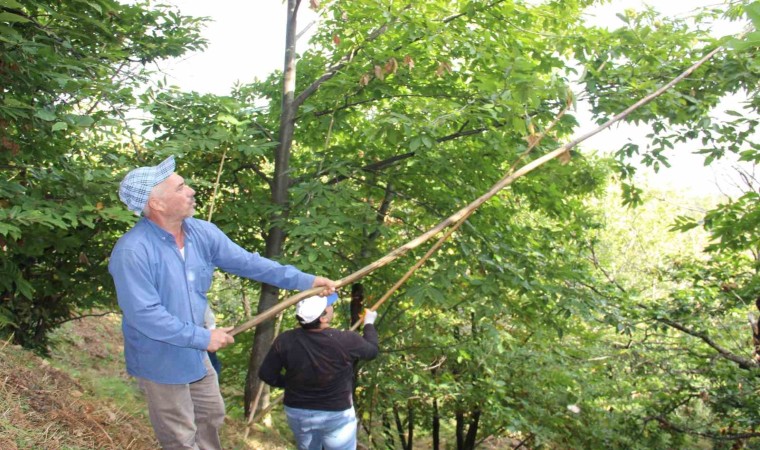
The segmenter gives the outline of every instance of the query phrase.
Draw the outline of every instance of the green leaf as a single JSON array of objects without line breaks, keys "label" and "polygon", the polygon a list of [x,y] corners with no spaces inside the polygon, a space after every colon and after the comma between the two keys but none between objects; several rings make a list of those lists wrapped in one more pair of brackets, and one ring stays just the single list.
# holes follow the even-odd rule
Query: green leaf
[{"label": "green leaf", "polygon": [[756,1],[748,5],[745,5],[744,8],[748,18],[752,21],[753,24],[756,29],[760,30],[760,1]]},{"label": "green leaf", "polygon": [[0,15],[0,22],[15,23],[25,23],[32,22],[28,19],[20,15],[8,12],[2,12]]},{"label": "green leaf", "polygon": [[64,130],[68,128],[68,126],[66,122],[57,122],[52,126],[51,130],[54,131]]},{"label": "green leaf", "polygon": [[11,43],[15,43],[19,42],[22,38],[21,34],[17,32],[17,31],[6,25],[0,24],[0,41],[3,41]]},{"label": "green leaf", "polygon": [[21,235],[21,230],[17,227],[8,223],[0,222],[0,235],[13,238],[11,239],[18,239]]},{"label": "green leaf", "polygon": [[414,152],[418,150],[420,146],[422,141],[419,137],[413,137],[410,143],[410,149],[413,153]]},{"label": "green leaf", "polygon": [[57,117],[55,113],[49,110],[45,109],[38,109],[35,113],[35,117],[37,117],[43,120],[48,121],[54,121]]},{"label": "green leaf", "polygon": [[7,8],[17,9],[21,9],[23,6],[15,0],[0,0],[0,6]]},{"label": "green leaf", "polygon": [[232,125],[239,125],[240,121],[236,118],[231,115],[227,114],[220,114],[218,117],[218,121],[228,123]]},{"label": "green leaf", "polygon": [[29,109],[33,109],[33,107],[32,106],[28,104],[11,97],[6,97],[3,103],[7,106],[15,108]]},{"label": "green leaf", "polygon": [[746,38],[748,44],[755,47],[760,46],[760,31],[754,31],[750,33],[749,33]]},{"label": "green leaf", "polygon": [[77,126],[82,127],[86,127],[90,126],[95,122],[93,118],[91,116],[87,115],[76,115],[78,116],[73,116],[74,121]]},{"label": "green leaf", "polygon": [[88,5],[97,11],[102,14],[102,7],[98,4],[92,1],[84,0],[76,0],[80,3],[83,3]]}]

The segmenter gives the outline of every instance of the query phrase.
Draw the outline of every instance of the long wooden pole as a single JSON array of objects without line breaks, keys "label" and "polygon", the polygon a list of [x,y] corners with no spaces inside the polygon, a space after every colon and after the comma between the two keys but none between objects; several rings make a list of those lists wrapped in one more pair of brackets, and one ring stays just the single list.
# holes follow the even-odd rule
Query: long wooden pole
[{"label": "long wooden pole", "polygon": [[[516,180],[555,158],[566,153],[575,146],[615,124],[637,109],[647,104],[693,73],[698,68],[723,48],[717,47],[691,66],[681,74],[652,93],[641,99],[603,124],[527,164],[516,171],[498,181],[492,188],[472,202],[421,235],[372,263],[341,279],[335,283],[338,288],[349,284],[384,266],[425,242],[449,226],[456,223],[495,195],[501,190]],[[307,297],[318,294],[323,288],[317,287],[296,294],[277,304],[246,322],[235,327],[230,333],[234,336],[272,318],[282,311]]]},{"label": "long wooden pole", "polygon": [[[465,214],[443,234],[435,244],[386,292],[370,309],[375,311],[397,291],[399,287],[409,279],[443,244],[476,210],[472,209]],[[568,105],[560,111],[552,121],[539,135],[531,136],[528,147],[512,165],[505,176],[511,175],[517,166],[540,142],[546,134],[556,126],[567,111],[572,101],[568,100]],[[361,318],[350,327],[350,331],[356,331],[363,321]]]}]

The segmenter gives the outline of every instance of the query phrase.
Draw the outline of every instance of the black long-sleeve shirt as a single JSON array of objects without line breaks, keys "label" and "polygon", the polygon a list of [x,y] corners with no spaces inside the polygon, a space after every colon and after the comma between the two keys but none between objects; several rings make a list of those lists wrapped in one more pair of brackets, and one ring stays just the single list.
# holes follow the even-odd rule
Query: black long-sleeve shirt
[{"label": "black long-sleeve shirt", "polygon": [[285,389],[284,404],[290,407],[315,410],[338,411],[349,409],[352,405],[353,373],[353,362],[358,359],[369,360],[375,358],[378,352],[378,333],[372,324],[364,325],[364,337],[353,331],[342,331],[330,328],[317,331],[310,331],[299,328],[287,331],[276,338],[264,360],[259,371],[259,377],[269,385]]}]

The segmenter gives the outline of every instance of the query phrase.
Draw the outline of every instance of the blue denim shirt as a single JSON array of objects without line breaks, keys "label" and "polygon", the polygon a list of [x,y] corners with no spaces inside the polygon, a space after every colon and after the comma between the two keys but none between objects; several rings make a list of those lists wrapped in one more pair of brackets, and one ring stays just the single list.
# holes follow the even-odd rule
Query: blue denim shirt
[{"label": "blue denim shirt", "polygon": [[205,351],[210,341],[210,331],[204,328],[204,315],[207,305],[207,295],[215,268],[244,277],[267,283],[284,289],[305,290],[312,286],[315,276],[304,273],[292,266],[285,266],[245,250],[233,242],[211,222],[189,218],[184,220],[185,243],[183,259],[172,235],[146,218],[142,218],[134,227],[120,238],[114,248],[109,263],[109,270],[114,280],[119,305],[123,312],[122,325],[127,372],[131,375],[166,384],[184,384],[199,380],[207,373],[204,365]]}]

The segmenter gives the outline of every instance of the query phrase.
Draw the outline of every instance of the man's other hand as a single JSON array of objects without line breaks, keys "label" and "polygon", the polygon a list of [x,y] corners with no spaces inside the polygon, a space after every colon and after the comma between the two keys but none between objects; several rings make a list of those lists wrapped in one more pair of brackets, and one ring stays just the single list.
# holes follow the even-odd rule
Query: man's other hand
[{"label": "man's other hand", "polygon": [[227,327],[225,328],[216,328],[211,330],[211,336],[207,351],[214,352],[235,342],[232,335],[228,334],[234,327]]}]

